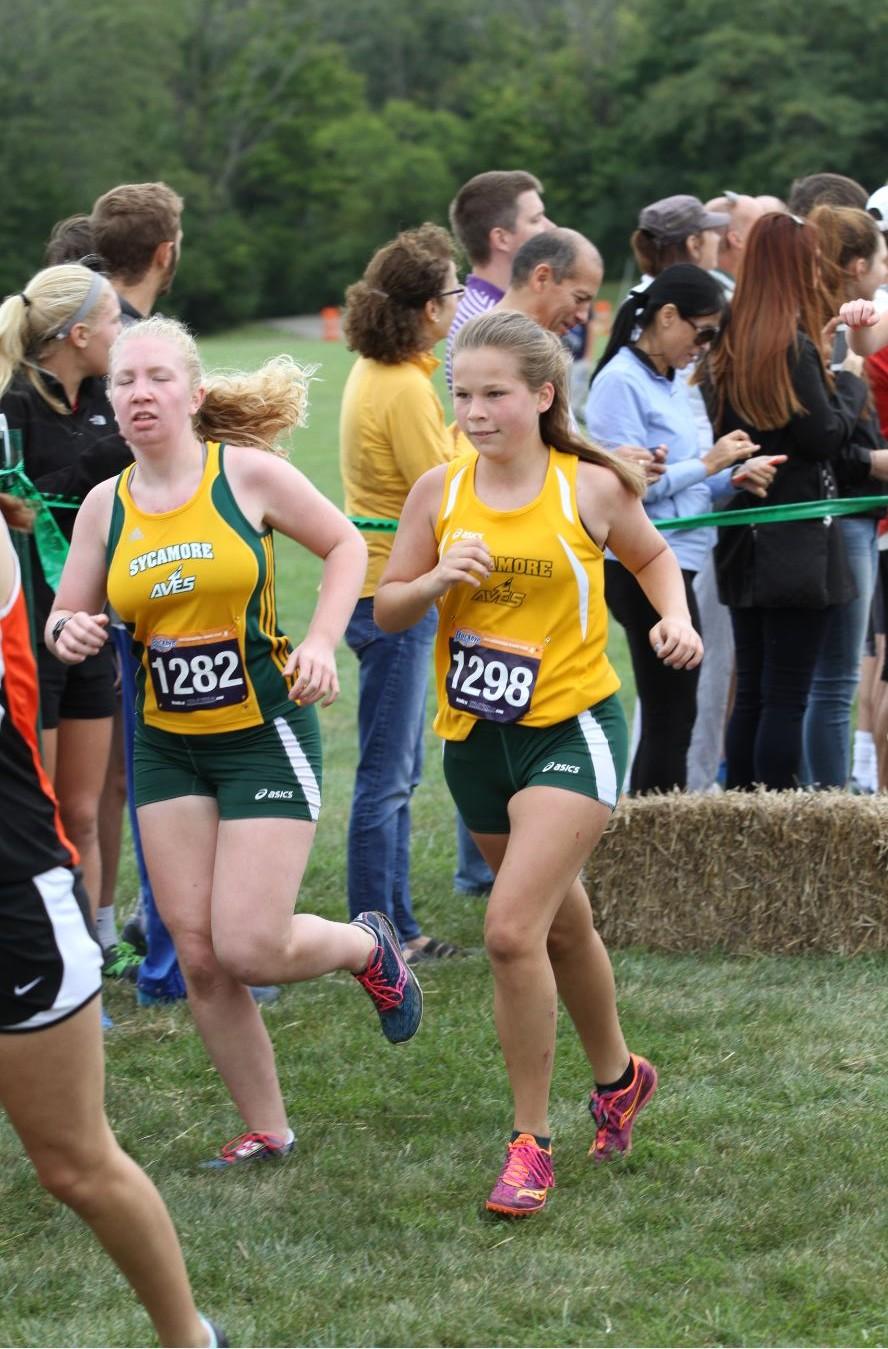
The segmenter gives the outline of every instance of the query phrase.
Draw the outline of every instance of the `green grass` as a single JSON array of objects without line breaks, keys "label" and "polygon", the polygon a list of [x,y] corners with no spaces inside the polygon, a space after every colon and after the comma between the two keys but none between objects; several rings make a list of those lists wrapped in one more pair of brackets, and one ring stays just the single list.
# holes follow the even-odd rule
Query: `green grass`
[{"label": "green grass", "polygon": [[[594,1172],[585,1157],[592,1131],[584,1106],[589,1074],[568,1024],[563,1025],[552,1094],[557,1189],[545,1213],[521,1226],[488,1219],[481,1206],[499,1166],[510,1121],[507,1085],[492,1026],[490,974],[483,956],[423,971],[427,1018],[416,1042],[396,1050],[384,1043],[369,1004],[347,976],[288,988],[266,1014],[299,1141],[297,1157],[285,1167],[224,1176],[203,1174],[194,1167],[239,1125],[182,1007],[136,1013],[129,989],[115,985],[106,998],[117,1027],[108,1040],[108,1111],[122,1142],[158,1182],[179,1227],[200,1305],[223,1321],[235,1345],[874,1345],[888,1342],[885,1288],[888,1068],[884,1039],[888,1010],[885,960],[671,957],[632,950],[614,955],[620,1003],[628,1039],[661,1069],[661,1090],[639,1126],[633,1156],[617,1168]],[[151,1328],[112,1266],[74,1217],[41,1193],[5,1121],[0,1186],[0,1343],[144,1345]],[[426,777],[416,796],[414,864],[415,906],[431,933],[480,948],[484,904],[452,894],[453,815],[430,740]],[[344,916],[344,838],[355,759],[355,662],[342,651],[343,698],[325,713],[325,804],[300,906],[330,917]],[[324,363],[309,429],[294,438],[296,463],[337,500],[337,394],[350,358],[341,348],[294,342],[294,354]],[[313,601],[318,567],[286,543],[280,549],[279,603],[288,630],[297,635]],[[282,347],[280,335],[251,331],[204,344],[210,362],[250,364]],[[131,860],[121,875],[121,897],[133,894]]]}]

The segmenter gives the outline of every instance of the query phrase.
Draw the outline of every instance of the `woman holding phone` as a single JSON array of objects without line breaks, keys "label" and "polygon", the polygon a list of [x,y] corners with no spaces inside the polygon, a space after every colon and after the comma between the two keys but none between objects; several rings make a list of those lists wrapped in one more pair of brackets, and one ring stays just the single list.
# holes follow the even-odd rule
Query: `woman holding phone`
[{"label": "woman holding phone", "polygon": [[[705,454],[700,452],[697,428],[686,385],[676,374],[698,358],[719,335],[725,303],[722,288],[708,273],[692,263],[667,267],[649,286],[622,307],[593,379],[585,412],[588,435],[610,450],[624,443],[667,448],[666,472],[646,488],[645,509],[652,520],[708,515],[717,499],[730,496],[736,481],[763,497],[776,469],[763,457],[751,458],[758,447],[745,431],[734,431],[718,439]],[[687,754],[696,712],[697,668],[675,670],[663,665],[649,646],[648,634],[657,617],[634,577],[610,554],[605,564],[607,605],[626,631],[641,708],[641,734],[630,777],[630,788],[635,794],[686,786]],[[668,539],[683,573],[689,610],[696,627],[700,620],[692,582],[714,544],[714,530],[699,527],[669,532]]]}]

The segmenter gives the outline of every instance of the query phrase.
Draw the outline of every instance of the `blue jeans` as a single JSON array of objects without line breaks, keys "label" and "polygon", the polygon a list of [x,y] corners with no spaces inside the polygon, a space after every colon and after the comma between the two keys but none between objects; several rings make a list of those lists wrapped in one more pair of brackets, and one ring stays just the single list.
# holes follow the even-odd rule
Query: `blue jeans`
[{"label": "blue jeans", "polygon": [[409,874],[410,834],[410,801],[422,774],[424,713],[430,660],[438,616],[433,608],[416,625],[400,633],[384,633],[372,619],[372,598],[359,599],[345,634],[346,642],[357,657],[360,665],[358,710],[359,756],[348,834],[348,904],[352,918],[363,910],[380,910],[391,919],[403,944],[419,935],[422,930],[412,911]]},{"label": "blue jeans", "polygon": [[850,770],[850,732],[852,707],[859,680],[861,657],[877,569],[876,520],[865,517],[843,517],[836,522],[842,531],[849,563],[858,591],[857,599],[832,607],[815,669],[803,726],[802,784],[845,788]]},{"label": "blue jeans", "polygon": [[128,812],[140,887],[140,902],[143,911],[147,953],[139,969],[137,986],[143,992],[156,996],[178,999],[186,996],[185,986],[179,967],[173,942],[157,911],[143,854],[136,810],[134,805],[133,754],[135,723],[135,682],[138,665],[133,655],[130,636],[125,629],[113,625],[111,631],[120,670]]},{"label": "blue jeans", "polygon": [[493,882],[493,874],[482,856],[461,816],[457,811],[456,820],[457,866],[453,882],[455,891],[466,894],[476,894],[489,893]]}]

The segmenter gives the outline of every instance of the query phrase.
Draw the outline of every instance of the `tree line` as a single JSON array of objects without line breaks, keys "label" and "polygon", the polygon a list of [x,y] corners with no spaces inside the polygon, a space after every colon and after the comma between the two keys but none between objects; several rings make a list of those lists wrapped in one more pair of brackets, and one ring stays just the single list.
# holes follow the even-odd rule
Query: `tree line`
[{"label": "tree line", "polygon": [[0,65],[0,183],[0,294],[19,288],[41,263],[44,243],[55,220],[88,207],[115,182],[164,179],[186,197],[184,251],[174,293],[164,304],[204,331],[271,314],[306,312],[340,299],[377,244],[424,218],[446,223],[448,204],[458,184],[483,169],[523,167],[542,178],[549,215],[588,233],[603,250],[611,277],[619,274],[640,205],[683,190],[705,198],[728,189],[785,196],[793,176],[827,169],[854,175],[872,190],[888,177],[881,61],[888,35],[888,10],[875,5],[852,10],[834,0],[750,0],[740,9],[711,0],[419,0],[126,0],[35,0],[27,6],[0,0],[4,58]]}]

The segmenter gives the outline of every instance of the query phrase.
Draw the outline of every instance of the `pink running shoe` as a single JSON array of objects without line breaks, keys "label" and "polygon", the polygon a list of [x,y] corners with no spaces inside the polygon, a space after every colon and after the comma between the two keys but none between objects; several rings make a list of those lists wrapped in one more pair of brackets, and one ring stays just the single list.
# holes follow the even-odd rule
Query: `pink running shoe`
[{"label": "pink running shoe", "polygon": [[526,1216],[542,1209],[546,1202],[548,1190],[555,1187],[551,1148],[541,1149],[532,1134],[523,1133],[508,1145],[506,1159],[498,1179],[485,1205],[488,1211],[514,1217]]},{"label": "pink running shoe", "polygon": [[644,1058],[631,1053],[630,1058],[635,1070],[630,1085],[619,1091],[601,1093],[593,1091],[590,1095],[589,1110],[596,1124],[596,1136],[589,1150],[589,1155],[597,1165],[611,1160],[618,1154],[628,1155],[631,1150],[631,1134],[637,1116],[649,1101],[657,1088],[658,1079],[656,1069]]}]

